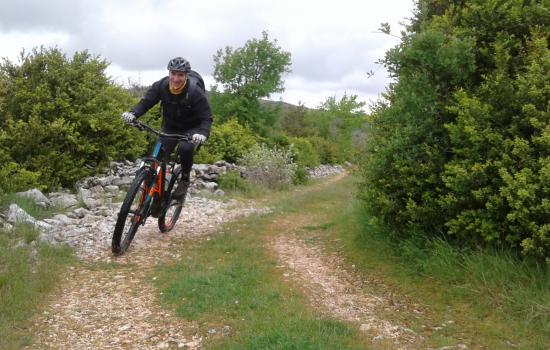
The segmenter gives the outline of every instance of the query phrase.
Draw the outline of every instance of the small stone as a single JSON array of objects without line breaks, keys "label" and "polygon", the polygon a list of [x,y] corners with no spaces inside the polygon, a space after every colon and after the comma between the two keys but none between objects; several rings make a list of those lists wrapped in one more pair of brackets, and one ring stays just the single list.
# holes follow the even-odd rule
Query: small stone
[{"label": "small stone", "polygon": [[362,332],[367,332],[371,329],[371,325],[367,324],[361,324],[359,330]]},{"label": "small stone", "polygon": [[125,324],[127,325],[124,325],[118,328],[119,331],[126,331],[130,329],[131,327],[131,325],[129,324]]}]

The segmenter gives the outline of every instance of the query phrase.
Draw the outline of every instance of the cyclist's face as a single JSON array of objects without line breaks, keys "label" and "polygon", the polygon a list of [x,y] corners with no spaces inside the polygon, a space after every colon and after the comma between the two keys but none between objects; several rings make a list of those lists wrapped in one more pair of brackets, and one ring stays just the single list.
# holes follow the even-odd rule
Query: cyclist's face
[{"label": "cyclist's face", "polygon": [[171,70],[169,74],[169,78],[172,86],[176,89],[178,89],[182,87],[186,81],[187,76],[185,72]]}]

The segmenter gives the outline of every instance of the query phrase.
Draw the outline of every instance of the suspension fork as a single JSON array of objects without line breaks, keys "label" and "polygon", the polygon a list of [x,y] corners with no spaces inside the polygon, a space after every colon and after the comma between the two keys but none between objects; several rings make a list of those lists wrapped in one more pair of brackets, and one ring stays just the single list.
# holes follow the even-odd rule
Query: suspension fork
[{"label": "suspension fork", "polygon": [[[152,179],[147,182],[143,198],[140,204],[141,209],[139,213],[140,218],[146,219],[148,217],[151,206],[155,197],[159,204],[162,202],[164,169],[163,163],[155,163],[147,170],[152,174]],[[141,223],[144,224],[145,220]]]}]

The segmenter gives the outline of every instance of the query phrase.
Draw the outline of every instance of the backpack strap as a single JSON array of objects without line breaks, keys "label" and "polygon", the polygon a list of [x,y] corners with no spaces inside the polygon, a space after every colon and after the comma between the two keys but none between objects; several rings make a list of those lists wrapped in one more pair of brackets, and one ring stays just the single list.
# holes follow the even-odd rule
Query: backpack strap
[{"label": "backpack strap", "polygon": [[190,99],[193,95],[197,86],[197,80],[194,76],[188,75],[188,83],[189,85],[185,96],[183,101],[186,107],[190,109],[191,107]]}]

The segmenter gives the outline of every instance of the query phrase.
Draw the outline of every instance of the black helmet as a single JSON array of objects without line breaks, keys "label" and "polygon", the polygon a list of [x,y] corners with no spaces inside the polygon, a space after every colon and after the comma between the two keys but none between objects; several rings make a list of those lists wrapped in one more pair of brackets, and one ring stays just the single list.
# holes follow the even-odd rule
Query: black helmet
[{"label": "black helmet", "polygon": [[188,72],[191,70],[191,66],[189,62],[185,58],[179,57],[177,57],[170,60],[166,68],[170,71],[174,70],[177,71]]}]

